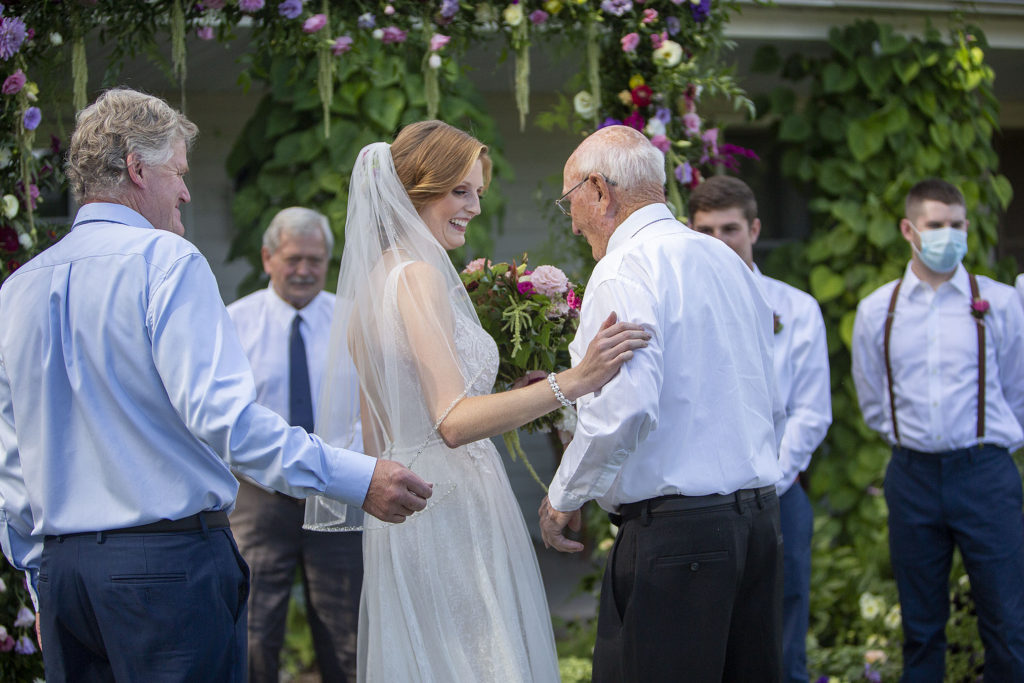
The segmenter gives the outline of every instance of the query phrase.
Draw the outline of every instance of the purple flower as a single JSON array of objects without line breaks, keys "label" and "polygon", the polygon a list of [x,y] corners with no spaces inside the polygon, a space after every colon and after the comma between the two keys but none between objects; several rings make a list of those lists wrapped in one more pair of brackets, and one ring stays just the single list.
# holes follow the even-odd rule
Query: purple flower
[{"label": "purple flower", "polygon": [[26,37],[27,32],[25,22],[19,17],[5,17],[0,20],[0,58],[6,61],[16,54],[20,48]]},{"label": "purple flower", "polygon": [[385,44],[401,43],[405,41],[408,33],[394,26],[390,26],[383,29],[383,34],[381,38],[382,42]]},{"label": "purple flower", "polygon": [[20,68],[6,78],[0,90],[4,94],[9,95],[16,94],[21,91],[25,84],[26,78],[22,70]]},{"label": "purple flower", "polygon": [[198,38],[205,41],[212,40],[214,37],[214,29],[209,26],[202,26],[197,29],[196,33]]},{"label": "purple flower", "polygon": [[529,18],[531,22],[535,25],[540,25],[544,23],[548,20],[550,15],[546,11],[538,9],[530,13]]},{"label": "purple flower", "polygon": [[440,15],[446,19],[451,19],[459,10],[459,0],[442,0],[440,10]]},{"label": "purple flower", "polygon": [[19,654],[26,655],[34,654],[37,650],[31,639],[27,636],[23,634],[17,641],[14,647],[14,651]]},{"label": "purple flower", "polygon": [[519,293],[523,295],[530,296],[535,293],[535,288],[532,282],[528,281],[520,280],[517,284],[517,289]]},{"label": "purple flower", "polygon": [[264,0],[239,0],[239,7],[241,11],[248,13],[256,12],[263,9],[265,3]]},{"label": "purple flower", "polygon": [[674,36],[678,34],[681,30],[681,26],[680,22],[678,18],[674,16],[670,16],[666,18],[666,24],[667,30],[670,36]]},{"label": "purple flower", "polygon": [[671,147],[671,141],[664,135],[656,135],[650,139],[652,144],[663,153],[667,153]]},{"label": "purple flower", "polygon": [[367,12],[359,16],[357,20],[357,26],[362,29],[369,29],[373,28],[376,24],[375,20],[375,16],[371,13]]},{"label": "purple flower", "polygon": [[334,56],[339,56],[349,51],[351,48],[353,40],[350,36],[344,35],[335,39],[331,49]]},{"label": "purple flower", "polygon": [[315,14],[306,20],[303,25],[303,31],[306,33],[314,33],[324,28],[327,22],[327,18],[325,14],[319,13],[321,14]]},{"label": "purple flower", "polygon": [[693,18],[696,23],[702,23],[709,17],[710,13],[711,0],[700,0],[700,2],[696,4],[691,3],[690,8]]},{"label": "purple flower", "polygon": [[[0,640],[0,652],[10,652],[15,646],[15,640],[9,635],[5,635],[7,636]],[[12,272],[19,266],[18,262],[12,260],[7,263],[8,271]]]},{"label": "purple flower", "polygon": [[691,183],[693,179],[693,170],[688,161],[683,164],[679,165],[675,168],[675,176],[680,183],[685,185]]},{"label": "purple flower", "polygon": [[880,673],[872,668],[870,664],[865,663],[864,668],[864,678],[872,683],[881,683],[881,677]]},{"label": "purple flower", "polygon": [[665,106],[657,108],[653,118],[657,119],[666,125],[670,123],[672,116],[671,110]]},{"label": "purple flower", "polygon": [[621,120],[609,117],[608,116],[596,129],[601,129],[605,127],[616,125],[622,125],[623,123]]},{"label": "purple flower", "polygon": [[208,9],[221,9],[226,5],[226,0],[204,0],[201,4]]},{"label": "purple flower", "polygon": [[288,19],[294,19],[301,15],[303,7],[303,0],[283,0],[278,6],[278,13]]},{"label": "purple flower", "polygon": [[601,4],[601,9],[605,12],[617,16],[621,16],[632,10],[633,6],[632,0],[604,0]]},{"label": "purple flower", "polygon": [[692,137],[696,135],[700,132],[701,122],[700,116],[693,112],[689,112],[683,116],[682,122],[683,120],[684,129],[688,137]]},{"label": "purple flower", "polygon": [[35,624],[35,614],[25,606],[21,606],[14,621],[14,626],[17,628],[26,628]]},{"label": "purple flower", "polygon": [[640,39],[638,33],[632,32],[619,39],[624,52],[634,52],[639,43]]},{"label": "purple flower", "polygon": [[25,110],[23,117],[23,125],[28,130],[35,130],[38,126],[41,120],[41,112],[39,108],[33,106]]}]

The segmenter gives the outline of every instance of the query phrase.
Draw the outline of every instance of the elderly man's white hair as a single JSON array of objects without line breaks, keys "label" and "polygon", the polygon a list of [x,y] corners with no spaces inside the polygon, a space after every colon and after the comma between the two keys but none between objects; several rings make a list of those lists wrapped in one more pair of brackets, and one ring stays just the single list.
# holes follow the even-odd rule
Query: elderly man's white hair
[{"label": "elderly man's white hair", "polygon": [[274,253],[280,245],[284,235],[303,236],[319,233],[323,236],[328,256],[333,252],[334,238],[327,217],[314,210],[303,207],[289,207],[278,212],[271,221],[264,234],[262,244],[270,253]]},{"label": "elderly man's white hair", "polygon": [[664,155],[643,134],[628,126],[610,126],[593,133],[572,155],[574,170],[580,179],[592,173],[600,173],[616,183],[622,191],[664,186],[666,179]]}]

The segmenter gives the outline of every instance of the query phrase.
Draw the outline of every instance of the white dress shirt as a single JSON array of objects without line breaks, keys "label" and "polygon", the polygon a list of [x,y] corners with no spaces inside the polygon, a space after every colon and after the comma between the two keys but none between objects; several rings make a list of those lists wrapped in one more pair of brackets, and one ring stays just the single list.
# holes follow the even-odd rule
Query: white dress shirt
[{"label": "white dress shirt", "polygon": [[[943,452],[977,445],[978,347],[976,323],[971,311],[971,293],[967,271],[960,264],[950,280],[935,289],[918,279],[908,263],[898,297],[890,340],[890,352],[900,444],[911,449],[926,452]],[[1011,452],[1024,443],[1024,312],[1013,288],[978,275],[979,295],[991,305],[983,319],[986,331],[986,383],[985,432],[981,442],[1007,447]],[[865,422],[891,444],[896,444],[892,423],[883,344],[884,326],[895,280],[873,292],[858,304],[852,343],[853,376]]]},{"label": "white dress shirt", "polygon": [[[301,315],[300,329],[305,347],[314,415],[318,415],[319,396],[326,368],[336,299],[333,294],[321,291],[303,309],[297,309],[280,297],[271,283],[267,288],[248,295],[229,305],[227,310],[237,330],[239,339],[252,367],[255,380],[256,401],[289,420],[289,345],[292,323],[296,314]],[[344,381],[353,400],[358,403],[359,380],[350,358],[337,379]],[[362,452],[361,423],[357,416],[347,428],[348,438],[336,444]],[[342,344],[341,349],[347,357],[347,351]],[[335,433],[341,429],[335,426]]]},{"label": "white dress shirt", "polygon": [[703,495],[771,485],[779,481],[778,447],[786,415],[776,389],[772,359],[772,311],[764,300],[753,273],[727,245],[676,222],[666,204],[652,204],[638,210],[620,224],[611,237],[606,256],[599,261],[586,288],[579,330],[569,349],[575,365],[611,311],[616,311],[620,320],[642,324],[653,334],[648,346],[639,350],[599,392],[579,398],[577,430],[563,457],[549,491],[550,503],[558,510],[571,511],[596,498],[602,508],[612,511],[623,504],[668,494]]},{"label": "white dress shirt", "polygon": [[809,294],[778,280],[763,275],[755,266],[754,271],[766,300],[780,320],[781,328],[774,336],[774,359],[775,375],[780,396],[785,406],[786,422],[778,457],[783,476],[775,486],[779,495],[785,493],[808,466],[814,451],[824,439],[832,420],[831,403],[831,389],[826,332],[821,310],[816,300]]},{"label": "white dress shirt", "polygon": [[70,234],[11,274],[0,290],[0,502],[0,539],[6,557],[35,581],[44,536],[119,528],[190,516],[204,510],[231,510],[238,487],[231,466],[264,484],[299,495],[320,493],[361,506],[376,462],[372,457],[327,446],[256,402],[252,373],[207,262],[191,243],[170,232],[156,229],[136,212],[120,204],[91,203],[81,207]]}]

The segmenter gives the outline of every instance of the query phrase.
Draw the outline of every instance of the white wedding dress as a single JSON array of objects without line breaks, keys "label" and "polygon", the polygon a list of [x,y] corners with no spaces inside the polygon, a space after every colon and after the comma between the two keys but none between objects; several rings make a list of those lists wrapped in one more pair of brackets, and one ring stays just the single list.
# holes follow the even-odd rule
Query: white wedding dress
[{"label": "white wedding dress", "polygon": [[[384,287],[382,308],[395,327],[393,352],[398,353],[397,367],[405,366],[407,383],[400,389],[410,410],[419,410],[418,428],[398,436],[385,455],[402,463],[436,486],[427,508],[401,524],[389,525],[367,516],[364,534],[364,580],[359,626],[359,680],[385,683],[422,681],[475,683],[560,680],[551,623],[542,581],[530,537],[496,447],[487,439],[451,450],[440,439],[426,409],[416,365],[398,310],[397,276],[404,268],[393,268]],[[456,310],[454,338],[464,377],[471,378],[467,395],[489,394],[497,374],[498,354],[494,341],[475,320],[468,320]],[[406,413],[403,425],[414,425],[418,422]]]}]

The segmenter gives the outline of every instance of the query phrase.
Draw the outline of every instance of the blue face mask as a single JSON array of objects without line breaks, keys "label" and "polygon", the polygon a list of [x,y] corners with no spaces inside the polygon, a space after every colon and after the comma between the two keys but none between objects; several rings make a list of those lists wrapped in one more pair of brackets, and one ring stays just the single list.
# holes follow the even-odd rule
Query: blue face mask
[{"label": "blue face mask", "polygon": [[951,227],[945,227],[927,230],[921,233],[911,221],[911,226],[920,237],[921,249],[915,249],[924,265],[934,272],[939,273],[948,273],[953,271],[962,260],[968,251],[966,231]]}]

